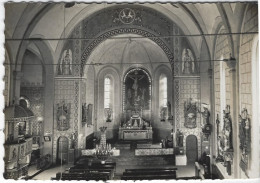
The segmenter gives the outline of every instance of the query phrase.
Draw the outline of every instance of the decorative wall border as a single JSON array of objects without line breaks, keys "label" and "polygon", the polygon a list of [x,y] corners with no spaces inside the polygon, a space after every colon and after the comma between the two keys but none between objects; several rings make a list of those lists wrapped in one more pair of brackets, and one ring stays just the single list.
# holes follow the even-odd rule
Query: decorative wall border
[{"label": "decorative wall border", "polygon": [[174,62],[174,58],[173,54],[169,48],[163,40],[162,40],[157,36],[147,31],[139,29],[133,28],[118,28],[120,29],[116,29],[106,32],[103,34],[99,36],[91,43],[90,43],[84,51],[81,58],[81,75],[83,75],[84,67],[87,61],[87,59],[95,48],[102,42],[107,39],[113,36],[115,36],[121,34],[135,34],[140,35],[144,37],[146,37],[153,41],[159,46],[160,46],[167,56],[172,66],[172,70],[174,70]]}]

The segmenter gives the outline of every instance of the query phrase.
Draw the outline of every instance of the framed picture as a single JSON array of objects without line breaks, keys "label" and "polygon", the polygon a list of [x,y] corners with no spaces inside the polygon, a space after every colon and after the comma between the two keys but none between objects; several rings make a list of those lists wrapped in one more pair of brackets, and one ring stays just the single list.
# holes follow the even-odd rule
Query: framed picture
[{"label": "framed picture", "polygon": [[51,141],[51,136],[44,136],[44,140],[45,142],[50,141]]}]

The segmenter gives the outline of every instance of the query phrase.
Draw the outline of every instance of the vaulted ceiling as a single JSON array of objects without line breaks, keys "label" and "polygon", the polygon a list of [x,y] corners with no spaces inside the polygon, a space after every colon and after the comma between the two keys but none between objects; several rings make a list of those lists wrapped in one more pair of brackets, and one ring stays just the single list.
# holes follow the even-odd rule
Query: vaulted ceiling
[{"label": "vaulted ceiling", "polygon": [[[102,9],[114,6],[116,4],[108,4],[104,3],[100,4],[93,4],[77,3],[69,8],[65,8],[64,3],[6,3],[5,6],[6,10],[5,25],[5,35],[7,39],[38,38],[45,38],[51,48],[56,61],[58,57],[56,53],[60,52],[59,43],[59,39],[68,37],[76,25],[85,18]],[[210,34],[215,32],[219,23],[221,22],[225,25],[230,25],[227,29],[228,31],[239,32],[234,21],[238,21],[239,17],[242,17],[243,11],[240,11],[246,6],[242,3],[224,3],[224,4],[208,3],[157,3],[153,4],[145,3],[139,6],[148,7],[163,14],[168,18],[176,23],[182,30],[185,35],[204,34]],[[194,43],[194,50],[200,53],[202,41],[206,41],[208,48],[209,54],[212,54],[213,46],[213,40],[212,36],[189,36],[190,41]],[[19,40],[15,41],[7,41],[7,47],[13,47],[10,51],[13,56],[15,57],[19,48],[18,44]]]}]

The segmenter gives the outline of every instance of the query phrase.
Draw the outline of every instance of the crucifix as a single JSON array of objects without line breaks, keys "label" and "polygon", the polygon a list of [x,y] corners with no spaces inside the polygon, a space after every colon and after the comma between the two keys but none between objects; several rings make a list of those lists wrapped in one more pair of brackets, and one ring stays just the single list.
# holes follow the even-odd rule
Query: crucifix
[{"label": "crucifix", "polygon": [[133,86],[132,84],[132,89],[134,89],[135,98],[137,98],[138,86],[139,88],[138,84],[138,80],[140,80],[145,76],[143,75],[138,75],[138,71],[136,70],[135,70],[133,75],[129,75],[129,79],[130,78],[134,80]]}]

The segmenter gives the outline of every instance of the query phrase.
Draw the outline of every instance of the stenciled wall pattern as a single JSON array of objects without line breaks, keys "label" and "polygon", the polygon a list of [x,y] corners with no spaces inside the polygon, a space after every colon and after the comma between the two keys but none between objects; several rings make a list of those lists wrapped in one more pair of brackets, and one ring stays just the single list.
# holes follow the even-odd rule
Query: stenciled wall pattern
[{"label": "stenciled wall pattern", "polygon": [[[75,134],[74,133],[75,142],[74,140],[75,146],[76,148],[77,146],[78,126],[79,116],[78,112],[79,98],[79,81],[72,78],[55,78],[55,95],[54,120],[54,124],[53,129],[54,127],[53,144],[53,159],[54,163],[56,161],[57,149],[57,141],[60,136],[64,136],[68,138],[69,140],[69,147],[71,147],[72,143],[73,143],[71,137],[74,132]],[[63,131],[59,131],[57,128],[57,105],[58,105],[64,102],[66,104],[70,104],[70,118],[69,122],[71,127],[67,130]]]},{"label": "stenciled wall pattern", "polygon": [[198,127],[190,129],[184,126],[185,119],[184,108],[184,103],[192,99],[192,102],[196,102],[198,106],[199,110],[200,108],[200,79],[199,77],[193,78],[192,77],[188,78],[184,78],[178,77],[180,78],[174,78],[174,82],[175,112],[175,121],[176,129],[180,129],[183,133],[184,137],[183,146],[184,144],[184,152],[186,149],[186,139],[188,135],[193,135],[197,136],[198,148],[198,156],[202,155],[201,154],[201,119],[200,114],[197,114],[196,122],[197,126]]}]

